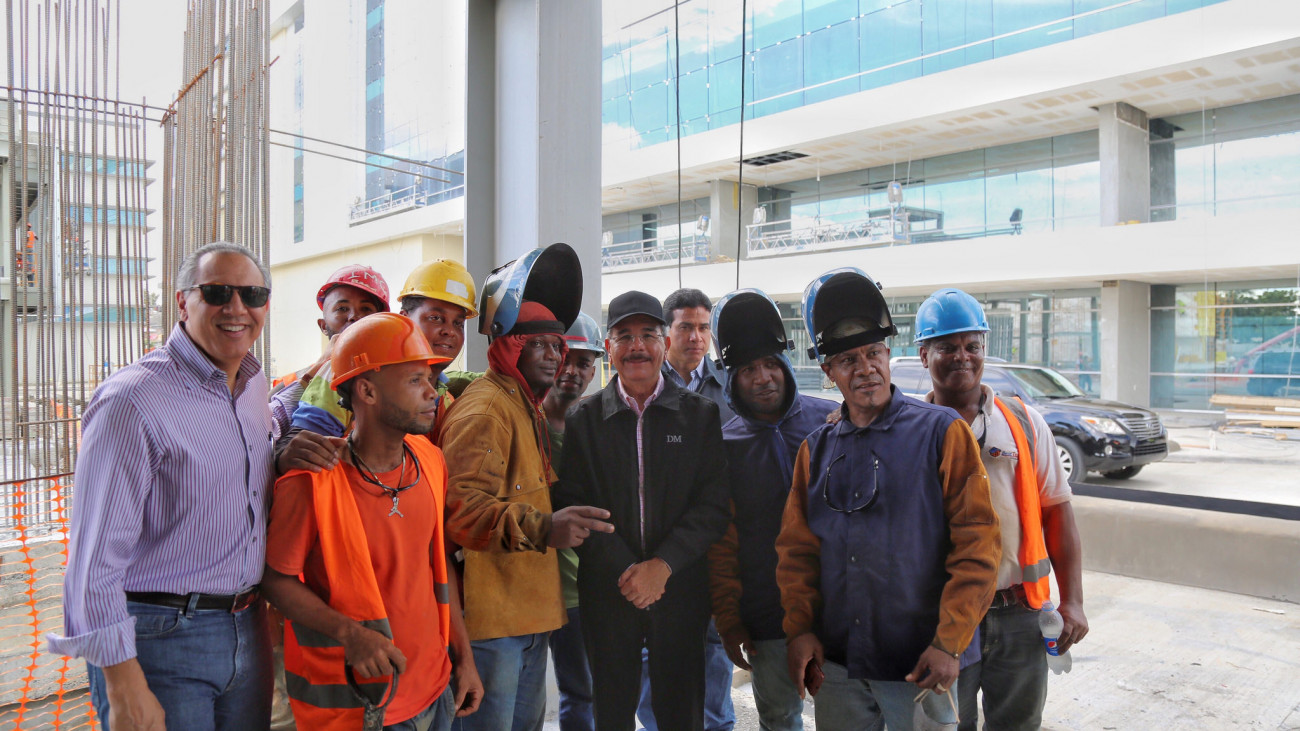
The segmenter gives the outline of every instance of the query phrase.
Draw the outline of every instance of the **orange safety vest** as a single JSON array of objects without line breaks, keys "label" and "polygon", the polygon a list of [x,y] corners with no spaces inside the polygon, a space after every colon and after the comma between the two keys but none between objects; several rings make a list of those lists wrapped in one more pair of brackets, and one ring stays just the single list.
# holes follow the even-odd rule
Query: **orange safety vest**
[{"label": "orange safety vest", "polygon": [[1043,533],[1039,486],[1035,461],[1036,435],[1026,407],[1018,396],[1009,402],[995,396],[995,403],[1002,412],[1011,430],[1019,457],[1016,464],[1015,495],[1019,515],[1021,532],[1018,556],[1027,603],[1034,609],[1040,609],[1044,601],[1050,601],[1050,585],[1048,577],[1051,567]]},{"label": "orange safety vest", "polygon": [[[392,633],[373,568],[363,525],[343,465],[312,475],[314,508],[321,553],[330,589],[329,607],[392,639]],[[345,653],[342,644],[328,636],[287,620],[284,641],[286,684],[297,727],[317,731],[355,731],[363,727],[364,704],[347,685],[345,673]],[[441,454],[427,439],[408,436],[404,439],[414,454],[431,488],[437,519],[435,525],[433,559],[436,604],[441,635],[446,642],[450,636],[450,612],[448,580],[445,552],[440,549],[444,540],[442,519],[447,475]],[[389,677],[359,684],[376,704],[388,688]]]}]

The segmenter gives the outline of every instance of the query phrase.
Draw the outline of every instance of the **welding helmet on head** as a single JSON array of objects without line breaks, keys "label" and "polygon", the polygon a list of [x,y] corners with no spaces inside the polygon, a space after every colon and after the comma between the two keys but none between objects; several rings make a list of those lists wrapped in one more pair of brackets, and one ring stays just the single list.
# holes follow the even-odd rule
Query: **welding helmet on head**
[{"label": "welding helmet on head", "polygon": [[605,352],[603,346],[604,338],[596,321],[587,314],[580,312],[573,324],[563,336],[569,349],[587,351],[595,353],[599,356],[603,356]]},{"label": "welding helmet on head", "polygon": [[808,334],[813,344],[808,350],[809,357],[820,362],[830,356],[864,345],[882,341],[898,332],[878,283],[857,267],[843,267],[829,271],[812,281],[805,290],[803,297],[803,313]]},{"label": "welding helmet on head", "polygon": [[411,272],[398,296],[399,302],[410,295],[448,302],[466,309],[466,318],[472,318],[479,314],[474,304],[475,294],[475,284],[467,269],[459,262],[448,259],[441,259],[421,264]]},{"label": "welding helmet on head", "polygon": [[931,339],[959,333],[972,332],[988,332],[990,328],[982,306],[974,297],[961,290],[953,288],[946,288],[934,292],[921,304],[916,313],[914,342],[919,343]]},{"label": "welding helmet on head", "polygon": [[481,292],[479,309],[483,316],[478,330],[491,340],[506,334],[526,334],[516,328],[520,308],[525,300],[539,303],[547,308],[562,324],[565,331],[573,325],[580,311],[583,284],[580,261],[575,251],[566,243],[556,243],[544,248],[534,249],[523,256],[492,271],[485,280]]},{"label": "welding helmet on head", "polygon": [[729,368],[737,367],[761,357],[778,354],[793,349],[793,342],[788,339],[777,305],[761,290],[748,288],[734,291],[722,297],[713,307],[711,325],[715,348],[724,367]]}]

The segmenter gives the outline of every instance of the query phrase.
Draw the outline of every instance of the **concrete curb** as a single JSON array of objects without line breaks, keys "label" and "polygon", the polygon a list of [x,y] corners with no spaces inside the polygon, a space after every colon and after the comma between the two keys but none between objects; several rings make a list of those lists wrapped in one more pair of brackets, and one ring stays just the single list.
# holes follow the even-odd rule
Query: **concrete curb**
[{"label": "concrete curb", "polygon": [[1300,522],[1088,497],[1076,495],[1071,501],[1083,544],[1084,569],[1300,603]]}]

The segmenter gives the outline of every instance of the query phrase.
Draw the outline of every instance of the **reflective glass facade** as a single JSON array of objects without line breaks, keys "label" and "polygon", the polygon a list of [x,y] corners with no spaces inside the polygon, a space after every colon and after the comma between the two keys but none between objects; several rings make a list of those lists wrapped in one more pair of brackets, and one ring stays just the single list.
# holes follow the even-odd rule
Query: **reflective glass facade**
[{"label": "reflective glass facade", "polygon": [[1289,281],[1151,286],[1151,394],[1152,406],[1185,409],[1210,409],[1213,394],[1300,397],[1300,281]]},{"label": "reflective glass facade", "polygon": [[675,6],[667,3],[604,3],[608,29],[602,54],[604,143],[635,149],[676,138],[678,98],[683,136],[738,123],[743,105],[746,118],[759,117],[813,103],[1209,5],[1222,0],[1141,0],[1123,3],[1106,0],[754,0],[743,18],[740,4],[732,0],[700,0]]},{"label": "reflective glass facade", "polygon": [[[366,155],[365,196],[353,214],[361,216],[400,200],[416,200],[420,205],[463,195],[464,136],[450,138],[445,120],[448,109],[463,109],[463,88],[459,99],[444,99],[430,92],[429,75],[437,72],[437,50],[430,42],[427,25],[434,7],[417,0],[367,0],[365,39],[365,148],[429,165],[414,164],[382,155]],[[444,28],[439,32],[450,34],[454,29]]]},{"label": "reflective glass facade", "polygon": [[916,243],[992,235],[1059,230],[1070,227],[1094,227],[1099,224],[1100,198],[1098,133],[1091,131],[936,157],[790,183],[772,189],[765,207],[765,233],[784,227],[795,230],[828,224],[850,225],[889,211],[887,183],[897,180],[903,187],[903,205],[910,218],[911,240]]},{"label": "reflective glass facade", "polygon": [[1151,123],[1151,220],[1158,221],[1236,214],[1259,214],[1300,207],[1300,94],[1169,117]]}]

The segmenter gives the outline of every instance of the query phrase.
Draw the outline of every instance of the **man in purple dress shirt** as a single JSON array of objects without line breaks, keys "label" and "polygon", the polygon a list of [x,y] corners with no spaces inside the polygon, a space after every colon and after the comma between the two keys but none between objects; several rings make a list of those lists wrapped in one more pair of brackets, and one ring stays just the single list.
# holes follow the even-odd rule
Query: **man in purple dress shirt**
[{"label": "man in purple dress shirt", "polygon": [[273,445],[290,416],[282,401],[267,402],[268,384],[260,363],[249,352],[261,333],[267,313],[270,273],[245,247],[215,242],[196,251],[182,262],[176,281],[180,319],[164,346],[111,375],[95,392],[83,416],[64,598],[65,636],[50,635],[50,651],[87,659],[93,703],[108,731],[135,729],[266,729],[269,723],[272,667],[263,606],[256,591],[264,566],[268,501],[273,480]]}]

